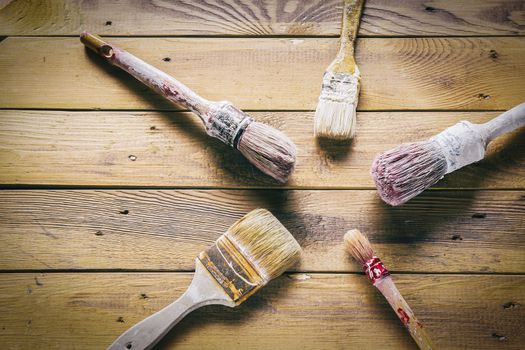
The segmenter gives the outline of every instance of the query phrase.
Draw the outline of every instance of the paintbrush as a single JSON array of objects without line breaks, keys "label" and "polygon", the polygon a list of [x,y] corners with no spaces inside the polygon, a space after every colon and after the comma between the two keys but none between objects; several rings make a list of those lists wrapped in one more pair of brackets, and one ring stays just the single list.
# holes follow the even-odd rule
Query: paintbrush
[{"label": "paintbrush", "polygon": [[427,140],[409,144],[403,144],[381,154],[376,157],[372,164],[371,173],[381,197],[386,203],[394,206],[402,204],[414,197],[436,183],[447,174],[484,158],[487,145],[496,137],[525,125],[525,103],[522,103],[484,124],[476,124],[466,121],[462,121]]},{"label": "paintbrush", "polygon": [[354,54],[354,44],[358,28],[364,0],[344,0],[343,17],[339,52],[324,73],[321,92],[315,114],[314,129],[314,134],[319,137],[343,140],[352,139],[355,133],[356,111],[360,86],[360,72],[356,64]]},{"label": "paintbrush", "polygon": [[170,101],[189,109],[199,116],[205,126],[207,134],[238,150],[255,166],[264,173],[283,183],[287,180],[294,169],[296,157],[296,148],[294,144],[285,134],[270,126],[255,121],[246,114],[227,101],[213,102],[206,100],[172,77],[131,54],[104,41],[98,36],[83,31],[80,37],[82,43],[100,55],[113,65],[122,69]]},{"label": "paintbrush", "polygon": [[369,241],[360,231],[354,229],[347,232],[344,237],[346,248],[356,261],[362,265],[365,274],[375,287],[381,292],[404,325],[408,330],[420,349],[430,350],[435,348],[428,334],[422,324],[415,316],[412,310],[395,285],[387,269],[379,258],[375,256]]},{"label": "paintbrush", "polygon": [[122,350],[129,349],[136,350],[151,349],[173,327],[185,316],[190,312],[205,305],[215,304],[236,307],[271,280],[279,276],[288,268],[298,261],[301,248],[297,242],[289,232],[269,211],[262,209],[255,209],[236,222],[208,249],[200,253],[196,260],[196,267],[193,280],[185,293],[177,300],[158,312],[140,322],[122,334],[108,349],[113,350]]}]

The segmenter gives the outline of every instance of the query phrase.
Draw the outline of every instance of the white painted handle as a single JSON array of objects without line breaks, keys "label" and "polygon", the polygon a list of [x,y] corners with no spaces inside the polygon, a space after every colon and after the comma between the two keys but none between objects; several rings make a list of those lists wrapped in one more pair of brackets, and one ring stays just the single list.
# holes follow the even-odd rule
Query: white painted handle
[{"label": "white painted handle", "polygon": [[184,294],[177,300],[156,313],[138,323],[126,331],[113,343],[109,346],[108,350],[143,350],[150,349],[156,344],[179,322],[190,312],[205,305],[218,304],[233,307],[234,303],[213,278],[205,269],[198,260],[196,263],[196,271],[192,283]]},{"label": "white painted handle", "polygon": [[482,125],[486,133],[486,137],[487,143],[491,142],[495,138],[501,135],[519,128],[525,125],[525,102],[524,102],[503,113],[497,117],[486,123]]}]

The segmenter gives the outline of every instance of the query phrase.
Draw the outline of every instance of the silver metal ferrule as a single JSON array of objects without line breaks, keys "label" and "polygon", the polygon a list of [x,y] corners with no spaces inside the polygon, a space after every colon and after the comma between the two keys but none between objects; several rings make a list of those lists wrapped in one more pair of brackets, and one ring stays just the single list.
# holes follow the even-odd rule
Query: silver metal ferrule
[{"label": "silver metal ferrule", "polygon": [[225,101],[214,103],[208,112],[203,118],[206,128],[207,134],[220,140],[231,147],[236,148],[242,135],[250,123],[254,120],[229,102]]}]

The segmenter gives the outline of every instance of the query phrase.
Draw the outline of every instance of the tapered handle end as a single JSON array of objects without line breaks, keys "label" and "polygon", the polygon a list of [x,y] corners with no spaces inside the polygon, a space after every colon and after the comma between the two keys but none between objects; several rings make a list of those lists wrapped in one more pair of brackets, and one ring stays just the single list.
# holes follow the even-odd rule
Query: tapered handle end
[{"label": "tapered handle end", "polygon": [[113,50],[111,46],[100,37],[100,36],[92,34],[86,31],[83,31],[80,36],[80,40],[85,46],[94,51],[100,55],[106,58],[111,58],[113,54]]}]

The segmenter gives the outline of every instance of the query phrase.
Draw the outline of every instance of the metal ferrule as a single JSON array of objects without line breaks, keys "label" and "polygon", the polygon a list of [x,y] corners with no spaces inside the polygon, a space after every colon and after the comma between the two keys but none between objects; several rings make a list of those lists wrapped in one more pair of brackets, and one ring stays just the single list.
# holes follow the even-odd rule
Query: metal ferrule
[{"label": "metal ferrule", "polygon": [[213,104],[207,114],[202,117],[206,126],[206,130],[209,135],[218,139],[230,146],[237,149],[237,147],[242,135],[246,129],[253,120],[246,114],[234,106],[229,102],[218,102]]}]

